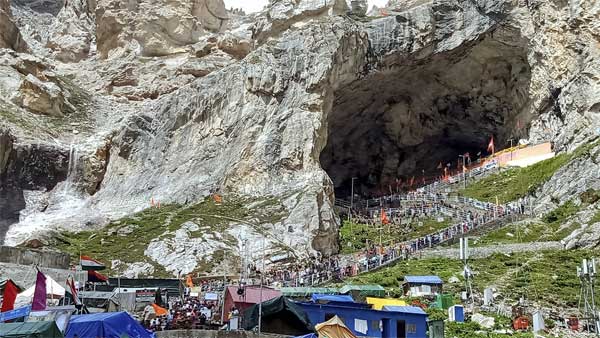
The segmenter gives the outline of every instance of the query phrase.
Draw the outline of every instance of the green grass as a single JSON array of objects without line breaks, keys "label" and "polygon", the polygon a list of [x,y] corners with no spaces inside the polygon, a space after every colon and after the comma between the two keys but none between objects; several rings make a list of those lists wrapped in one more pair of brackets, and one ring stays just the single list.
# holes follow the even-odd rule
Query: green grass
[{"label": "green grass", "polygon": [[581,146],[571,153],[563,153],[525,168],[512,168],[490,176],[469,185],[467,188],[460,191],[462,195],[484,201],[495,203],[497,196],[499,203],[506,203],[528,195],[534,192],[553,176],[556,171],[571,161],[587,154],[589,154],[592,149],[600,144],[600,140],[588,143]]},{"label": "green grass", "polygon": [[[499,288],[502,296],[510,300],[515,300],[522,296],[546,305],[564,307],[577,307],[580,283],[575,270],[583,258],[588,258],[600,255],[600,250],[568,250],[556,251],[532,252],[508,255],[496,254],[484,259],[474,259],[470,261],[471,268],[475,274],[473,281],[474,288],[481,293],[485,288],[493,285]],[[379,284],[385,287],[391,296],[397,296],[401,294],[399,287],[405,275],[438,275],[444,282],[444,292],[456,294],[463,290],[463,282],[448,284],[449,277],[456,276],[461,280],[462,263],[457,259],[437,258],[426,258],[428,259],[401,261],[392,266],[351,278],[350,283]]]},{"label": "green grass", "polygon": [[596,212],[595,214],[590,221],[589,224],[593,224],[599,222],[600,222],[600,211]]},{"label": "green grass", "polygon": [[581,210],[581,206],[578,206],[571,200],[564,203],[560,206],[544,216],[541,221],[527,224],[511,224],[507,226],[493,231],[479,238],[474,244],[474,246],[483,246],[504,243],[521,243],[541,241],[560,241],[581,225],[575,223],[567,227],[562,227],[565,222]]},{"label": "green grass", "polygon": [[[144,262],[151,263],[155,268],[154,277],[166,277],[171,275],[161,266],[143,254],[151,241],[163,238],[172,238],[174,234],[185,222],[192,221],[201,227],[190,235],[201,236],[204,232],[220,233],[224,236],[223,241],[233,245],[236,239],[224,233],[234,219],[244,220],[257,219],[262,223],[280,219],[284,216],[282,207],[272,200],[264,200],[254,205],[253,209],[246,208],[248,200],[234,200],[225,199],[224,204],[215,204],[211,198],[194,205],[185,206],[177,205],[165,205],[159,209],[151,208],[126,218],[112,222],[103,229],[94,231],[72,232],[63,232],[57,235],[55,239],[57,249],[71,254],[73,261],[76,262],[80,253],[94,257],[107,264],[109,274],[122,271],[111,271],[110,266],[111,260],[119,260],[125,263]],[[215,252],[211,261],[200,261],[197,270],[201,272],[210,271],[216,262],[222,260],[223,252]],[[125,228],[131,229],[131,233],[119,235],[119,230]]]},{"label": "green grass", "polygon": [[362,224],[348,221],[344,221],[340,230],[340,245],[342,253],[346,254],[356,252],[365,248],[367,243],[379,243],[381,234],[381,241],[385,244],[393,241],[398,242],[426,235],[447,227],[453,222],[447,218],[442,222],[437,222],[436,218],[423,218],[418,221],[424,223],[421,227],[415,222],[408,227],[404,225],[400,226],[396,225],[387,226]]}]

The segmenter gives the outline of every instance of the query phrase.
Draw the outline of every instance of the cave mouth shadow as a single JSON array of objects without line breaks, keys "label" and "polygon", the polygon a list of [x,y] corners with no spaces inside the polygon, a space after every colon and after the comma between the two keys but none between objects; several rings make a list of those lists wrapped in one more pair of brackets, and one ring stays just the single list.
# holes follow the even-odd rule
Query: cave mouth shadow
[{"label": "cave mouth shadow", "polygon": [[470,46],[408,65],[397,64],[341,87],[334,93],[333,106],[327,117],[328,131],[327,142],[320,156],[320,163],[333,182],[336,196],[343,198],[351,194],[352,178],[356,178],[353,191],[364,196],[375,196],[387,193],[400,181],[414,180],[441,175],[439,163],[450,163],[454,170],[460,160],[458,155],[468,152],[473,160],[477,159],[477,154],[486,155],[486,147],[492,135],[496,141],[496,149],[504,148],[526,136],[526,125],[531,121],[529,93],[531,74],[524,43],[519,37],[502,34],[497,38],[490,33]]}]

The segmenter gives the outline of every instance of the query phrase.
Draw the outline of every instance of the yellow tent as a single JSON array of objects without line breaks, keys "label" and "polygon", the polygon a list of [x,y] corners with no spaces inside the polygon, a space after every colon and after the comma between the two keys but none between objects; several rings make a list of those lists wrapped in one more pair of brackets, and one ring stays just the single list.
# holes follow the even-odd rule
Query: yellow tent
[{"label": "yellow tent", "polygon": [[351,330],[347,328],[341,319],[337,315],[325,322],[316,325],[315,329],[317,332],[319,338],[357,338],[352,332]]},{"label": "yellow tent", "polygon": [[385,306],[406,306],[407,304],[404,300],[396,299],[388,299],[372,297],[366,297],[366,302],[369,304],[373,305],[372,308],[376,310],[381,310]]}]

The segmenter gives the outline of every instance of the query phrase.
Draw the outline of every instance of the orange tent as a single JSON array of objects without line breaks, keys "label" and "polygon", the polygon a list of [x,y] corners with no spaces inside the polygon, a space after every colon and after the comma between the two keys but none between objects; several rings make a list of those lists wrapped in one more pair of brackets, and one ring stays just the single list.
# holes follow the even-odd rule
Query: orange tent
[{"label": "orange tent", "polygon": [[152,306],[154,309],[156,316],[163,316],[168,314],[168,312],[165,308],[161,307],[158,305],[154,303],[153,302]]}]

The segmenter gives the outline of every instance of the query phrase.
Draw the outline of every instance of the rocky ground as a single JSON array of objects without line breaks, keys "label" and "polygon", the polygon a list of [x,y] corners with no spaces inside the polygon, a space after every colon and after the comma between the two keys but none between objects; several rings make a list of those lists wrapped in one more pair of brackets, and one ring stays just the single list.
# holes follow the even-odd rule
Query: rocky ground
[{"label": "rocky ground", "polygon": [[[595,137],[600,126],[600,47],[600,4],[590,0],[576,2],[479,0],[394,1],[382,17],[362,17],[360,9],[352,13],[344,1],[276,0],[263,12],[250,15],[226,10],[221,0],[184,0],[123,2],[111,0],[38,1],[28,0],[0,1],[0,239],[12,246],[34,238],[46,240],[49,232],[110,230],[119,219],[126,220],[151,207],[151,201],[180,208],[198,204],[217,194],[231,200],[277,199],[282,218],[260,224],[268,229],[252,239],[265,239],[274,250],[281,245],[301,255],[337,253],[339,220],[333,209],[334,192],[347,195],[351,177],[359,177],[358,190],[366,194],[386,186],[396,178],[422,174],[421,170],[434,170],[439,161],[455,161],[456,154],[483,148],[492,134],[501,148],[508,138],[528,142],[553,141],[558,151],[571,151]],[[175,244],[181,238],[195,248],[215,253],[223,246],[236,250],[241,242],[192,235],[204,226],[201,220],[170,230],[167,220],[153,220],[169,234],[145,249],[143,259],[174,272],[176,260],[185,256],[183,266],[192,270],[202,266],[203,257],[181,253]],[[568,163],[535,192],[540,213],[546,213],[591,188],[599,190],[598,150]],[[578,214],[585,229],[569,238],[569,246],[593,246],[597,243],[593,207]],[[230,232],[243,234],[245,226],[232,220]]]}]

